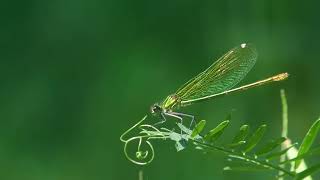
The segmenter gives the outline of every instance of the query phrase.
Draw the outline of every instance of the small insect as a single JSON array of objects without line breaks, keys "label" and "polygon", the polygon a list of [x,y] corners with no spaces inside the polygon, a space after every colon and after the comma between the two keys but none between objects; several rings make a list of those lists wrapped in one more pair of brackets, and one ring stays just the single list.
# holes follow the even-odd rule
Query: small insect
[{"label": "small insect", "polygon": [[179,119],[183,124],[183,117],[187,117],[191,118],[191,126],[195,119],[195,116],[173,111],[179,108],[187,106],[195,103],[204,101],[232,93],[263,85],[272,82],[285,80],[289,76],[288,73],[282,73],[259,81],[232,89],[237,84],[244,78],[254,65],[258,55],[255,47],[251,44],[245,44],[245,43],[230,50],[216,61],[209,67],[207,69],[188,81],[183,85],[173,94],[168,96],[165,100],[158,104],[154,104],[151,108],[151,113],[156,116],[159,116],[162,120],[155,124],[160,124],[166,121],[167,116],[173,117]]}]

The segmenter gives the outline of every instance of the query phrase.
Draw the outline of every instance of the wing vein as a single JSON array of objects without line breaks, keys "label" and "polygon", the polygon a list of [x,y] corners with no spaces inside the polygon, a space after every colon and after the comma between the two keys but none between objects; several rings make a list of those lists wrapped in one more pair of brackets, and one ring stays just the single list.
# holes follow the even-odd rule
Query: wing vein
[{"label": "wing vein", "polygon": [[206,96],[223,92],[232,88],[242,80],[255,64],[257,57],[257,53],[255,47],[251,44],[243,44],[240,46],[236,47],[229,51],[224,55],[216,61],[208,68],[186,83],[181,87],[175,93],[182,101],[194,99]]}]

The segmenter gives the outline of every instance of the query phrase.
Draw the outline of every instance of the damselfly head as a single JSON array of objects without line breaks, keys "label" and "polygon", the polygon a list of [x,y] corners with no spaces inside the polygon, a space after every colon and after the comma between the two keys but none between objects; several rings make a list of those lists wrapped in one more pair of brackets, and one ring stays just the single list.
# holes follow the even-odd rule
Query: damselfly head
[{"label": "damselfly head", "polygon": [[164,111],[163,110],[160,106],[161,105],[155,104],[152,106],[151,106],[150,110],[152,115],[157,116]]}]

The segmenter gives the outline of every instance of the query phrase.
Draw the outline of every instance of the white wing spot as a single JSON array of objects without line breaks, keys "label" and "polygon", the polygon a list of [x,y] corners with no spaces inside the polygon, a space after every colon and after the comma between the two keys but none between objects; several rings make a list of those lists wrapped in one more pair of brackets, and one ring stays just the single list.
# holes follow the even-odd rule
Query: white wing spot
[{"label": "white wing spot", "polygon": [[245,48],[246,46],[246,44],[244,42],[242,45],[241,43],[241,48]]}]

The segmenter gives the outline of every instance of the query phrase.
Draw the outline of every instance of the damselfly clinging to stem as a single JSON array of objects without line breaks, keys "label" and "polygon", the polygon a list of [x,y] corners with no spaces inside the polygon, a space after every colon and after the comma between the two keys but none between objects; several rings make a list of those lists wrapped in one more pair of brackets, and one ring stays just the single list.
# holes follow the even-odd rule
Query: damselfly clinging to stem
[{"label": "damselfly clinging to stem", "polygon": [[221,57],[205,70],[190,80],[178,89],[174,94],[170,95],[162,102],[151,107],[151,114],[158,116],[163,120],[157,124],[167,121],[166,120],[166,116],[170,116],[179,119],[182,124],[183,117],[187,117],[191,118],[191,127],[195,117],[192,115],[176,112],[173,110],[198,102],[204,101],[231,93],[240,91],[272,82],[285,80],[288,76],[288,73],[282,73],[256,82],[232,89],[237,84],[242,80],[255,64],[257,57],[257,52],[255,48],[252,44],[245,44],[245,43],[232,49]]}]

